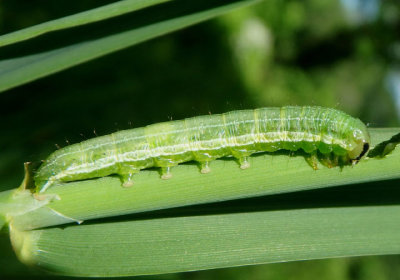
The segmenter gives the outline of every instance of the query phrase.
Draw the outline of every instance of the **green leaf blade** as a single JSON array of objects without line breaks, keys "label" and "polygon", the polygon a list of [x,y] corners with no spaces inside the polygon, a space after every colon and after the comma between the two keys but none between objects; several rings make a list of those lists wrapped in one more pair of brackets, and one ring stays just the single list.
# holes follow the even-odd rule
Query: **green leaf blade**
[{"label": "green leaf blade", "polygon": [[164,218],[68,227],[63,229],[57,228],[22,232],[20,237],[24,242],[15,239],[19,233],[14,231],[14,245],[18,252],[25,253],[21,257],[23,261],[61,275],[86,276],[125,276],[157,274],[276,262],[350,256],[382,254],[400,254],[400,225],[399,220],[400,206],[391,206],[345,207],[302,209],[214,215]]},{"label": "green leaf blade", "polygon": [[234,9],[246,6],[257,2],[260,0],[242,0],[199,11],[194,11],[190,14],[182,15],[145,26],[140,27],[127,31],[72,45],[58,49],[22,57],[4,60],[0,61],[0,92],[54,73],[91,60],[145,41],[189,26],[212,18],[221,15]]},{"label": "green leaf blade", "polygon": [[0,36],[0,47],[19,42],[30,39],[49,32],[75,27],[107,19],[131,12],[171,0],[124,0],[87,11],[68,16],[40,24],[20,30]]}]

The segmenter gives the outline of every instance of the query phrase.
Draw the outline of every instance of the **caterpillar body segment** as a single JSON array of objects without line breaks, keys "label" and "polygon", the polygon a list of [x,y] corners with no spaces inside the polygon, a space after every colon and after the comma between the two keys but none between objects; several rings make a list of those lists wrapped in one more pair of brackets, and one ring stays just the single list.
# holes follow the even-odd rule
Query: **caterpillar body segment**
[{"label": "caterpillar body segment", "polygon": [[302,149],[308,154],[313,155],[318,151],[324,155],[329,165],[336,166],[339,161],[346,163],[355,163],[368,151],[370,140],[366,127],[361,121],[335,109],[316,107],[302,107],[292,106],[279,108],[263,108],[252,110],[233,111],[222,114],[200,116],[182,120],[165,122],[117,132],[109,135],[98,137],[55,151],[42,165],[35,176],[35,181],[39,192],[43,192],[52,185],[56,183],[87,179],[115,174],[120,175],[124,186],[130,186],[135,173],[150,167],[162,167],[162,178],[171,178],[170,168],[180,163],[194,160],[201,164],[201,173],[210,172],[209,162],[218,158],[229,156],[237,158],[242,168],[249,168],[248,158],[251,154],[259,152],[274,152],[281,149],[293,151]]}]

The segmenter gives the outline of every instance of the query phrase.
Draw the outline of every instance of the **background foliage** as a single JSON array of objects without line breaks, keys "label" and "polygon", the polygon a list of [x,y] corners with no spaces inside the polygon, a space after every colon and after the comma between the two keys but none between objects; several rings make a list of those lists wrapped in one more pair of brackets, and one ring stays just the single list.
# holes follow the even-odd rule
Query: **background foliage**
[{"label": "background foliage", "polygon": [[[19,185],[23,175],[22,161],[40,161],[55,149],[54,144],[61,146],[119,130],[167,120],[244,108],[288,105],[319,105],[339,108],[376,127],[395,126],[400,125],[400,4],[396,0],[386,1],[373,0],[363,1],[295,1],[269,0],[252,7],[239,10],[214,20],[135,46],[8,91],[0,95],[0,188],[7,189]],[[336,279],[399,279],[399,256],[323,260],[227,269],[169,275],[164,277],[170,279],[242,279],[284,279],[297,278],[312,279],[321,277]],[[0,2],[0,35],[22,28],[114,1],[31,1],[15,0]],[[67,30],[59,36],[35,40],[33,44],[5,48],[0,53],[0,58],[11,57],[53,48],[62,40],[78,40]],[[27,269],[16,261],[9,248],[7,236],[1,237],[0,275],[27,274]]]}]

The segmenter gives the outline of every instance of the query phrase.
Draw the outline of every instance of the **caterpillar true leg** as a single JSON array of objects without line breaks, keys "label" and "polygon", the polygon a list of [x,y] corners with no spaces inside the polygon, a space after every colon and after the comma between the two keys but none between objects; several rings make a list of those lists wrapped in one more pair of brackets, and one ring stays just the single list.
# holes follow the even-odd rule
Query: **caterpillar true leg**
[{"label": "caterpillar true leg", "polygon": [[326,154],[322,154],[319,159],[319,160],[323,165],[329,167],[327,168],[332,168],[339,165],[339,156],[338,156],[333,153],[330,153]]},{"label": "caterpillar true leg", "polygon": [[315,151],[305,156],[305,159],[308,164],[315,170],[318,170],[318,160],[317,151]]}]

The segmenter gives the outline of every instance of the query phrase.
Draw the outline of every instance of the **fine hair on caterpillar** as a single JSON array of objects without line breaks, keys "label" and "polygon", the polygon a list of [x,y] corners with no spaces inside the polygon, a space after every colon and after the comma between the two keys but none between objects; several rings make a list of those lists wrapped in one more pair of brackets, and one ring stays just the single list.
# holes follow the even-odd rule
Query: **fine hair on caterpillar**
[{"label": "fine hair on caterpillar", "polygon": [[355,164],[365,155],[370,146],[370,138],[365,124],[358,119],[354,118],[339,110],[314,106],[289,106],[280,108],[276,107],[234,111],[221,114],[199,116],[185,119],[171,121],[125,130],[91,139],[59,149],[52,153],[41,166],[35,176],[37,191],[43,192],[54,184],[106,176],[115,174],[120,176],[123,186],[133,185],[134,174],[143,169],[154,167],[161,167],[162,178],[167,179],[172,176],[171,168],[183,162],[196,161],[201,165],[201,174],[210,172],[209,162],[218,158],[232,156],[238,160],[242,169],[250,167],[248,157],[257,152],[275,152],[279,150],[297,151],[301,149],[307,154],[306,159],[313,168],[317,169],[317,153],[322,155],[319,161],[330,167],[342,164]]}]

